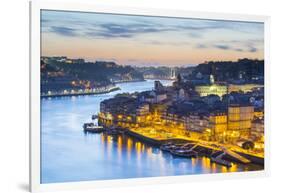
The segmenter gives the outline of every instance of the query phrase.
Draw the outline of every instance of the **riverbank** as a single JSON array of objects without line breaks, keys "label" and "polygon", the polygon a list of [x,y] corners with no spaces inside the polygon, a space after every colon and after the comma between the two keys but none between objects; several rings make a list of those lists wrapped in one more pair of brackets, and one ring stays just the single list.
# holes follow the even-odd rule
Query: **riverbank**
[{"label": "riverbank", "polygon": [[114,91],[121,90],[120,87],[111,87],[113,88],[105,89],[97,90],[93,91],[89,91],[85,92],[86,91],[78,92],[72,92],[62,93],[46,94],[41,94],[41,98],[58,97],[72,96],[89,95],[93,95],[106,94]]},{"label": "riverbank", "polygon": [[112,83],[118,84],[127,83],[140,82],[144,82],[147,80],[145,79],[141,80],[137,79],[135,80],[127,80],[115,81]]},{"label": "riverbank", "polygon": [[[164,144],[171,143],[177,144],[192,143],[198,143],[198,141],[189,140],[185,139],[176,138],[166,139],[157,139],[146,136],[132,130],[129,130],[125,133],[128,135],[137,139],[141,141],[157,147],[159,147]],[[206,156],[210,156],[214,151],[219,151],[222,153],[223,153],[220,148],[207,145],[203,144],[198,144],[198,149],[202,155]],[[264,166],[264,158],[259,157],[251,154],[246,154],[248,153],[233,151],[236,153],[242,156],[251,161],[251,163],[258,164],[256,165]],[[227,155],[225,155],[224,158],[230,161],[239,162],[241,162],[239,160],[234,157]],[[197,148],[193,149],[196,150],[196,149]]]}]

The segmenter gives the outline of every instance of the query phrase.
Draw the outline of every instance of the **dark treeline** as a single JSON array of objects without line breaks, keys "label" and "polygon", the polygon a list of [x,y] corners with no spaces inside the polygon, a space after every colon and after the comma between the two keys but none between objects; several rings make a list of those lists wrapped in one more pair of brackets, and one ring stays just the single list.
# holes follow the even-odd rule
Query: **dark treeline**
[{"label": "dark treeline", "polygon": [[142,74],[138,72],[133,68],[131,66],[127,66],[117,65],[116,63],[112,62],[98,61],[94,62],[76,63],[70,64],[63,62],[52,61],[48,64],[54,68],[62,70],[67,74],[75,77],[80,80],[86,80],[102,82],[106,82],[110,83],[112,79],[117,80],[125,77],[133,79],[138,79],[142,80],[143,78]]},{"label": "dark treeline", "polygon": [[239,59],[241,60],[235,61],[212,61],[201,64],[198,65],[193,72],[193,75],[195,75],[199,72],[203,74],[204,75],[208,75],[213,74],[217,81],[221,81],[232,80],[242,79],[248,81],[252,80],[255,77],[263,77],[264,75],[264,60]]}]

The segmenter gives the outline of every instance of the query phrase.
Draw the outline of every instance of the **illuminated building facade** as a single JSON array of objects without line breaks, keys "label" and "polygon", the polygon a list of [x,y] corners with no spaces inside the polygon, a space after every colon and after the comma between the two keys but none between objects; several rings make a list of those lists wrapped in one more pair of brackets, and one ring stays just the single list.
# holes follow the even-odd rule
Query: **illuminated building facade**
[{"label": "illuminated building facade", "polygon": [[195,86],[195,91],[199,93],[200,97],[208,96],[209,95],[214,94],[212,95],[217,95],[221,97],[226,94],[228,93],[227,88],[227,86],[225,85],[215,84],[211,84],[213,85],[203,85]]},{"label": "illuminated building facade", "polygon": [[182,89],[178,87],[174,89],[170,87],[164,87],[160,84],[156,83],[156,89],[152,91],[146,91],[136,94],[129,94],[125,96],[112,98],[101,102],[99,117],[99,123],[104,126],[109,126],[125,128],[136,130],[140,132],[146,132],[147,135],[160,136],[166,136],[178,138],[187,137],[193,140],[199,140],[226,143],[237,144],[239,140],[253,140],[258,147],[262,147],[263,143],[264,130],[263,125],[263,113],[259,110],[263,108],[255,108],[250,100],[251,94],[236,93],[231,95],[232,101],[225,103],[218,95],[225,94],[225,90],[221,94],[213,92],[203,97],[191,99],[176,97],[177,101],[172,96]]},{"label": "illuminated building facade", "polygon": [[252,124],[251,133],[251,137],[255,140],[259,140],[263,141],[264,131],[264,120],[261,120],[257,119],[253,121]]},{"label": "illuminated building facade", "polygon": [[228,91],[227,85],[223,84],[216,84],[213,75],[210,75],[210,81],[209,79],[210,84],[206,84],[200,85],[195,86],[195,91],[198,92],[200,97],[204,97],[210,95],[217,95],[221,97],[229,92]]},{"label": "illuminated building facade", "polygon": [[200,139],[209,140],[210,134],[209,130],[208,129],[209,122],[208,115],[204,114],[200,114],[195,112],[193,113],[189,113],[191,114],[187,117],[187,121],[185,126],[189,136],[196,139]]},{"label": "illuminated building facade", "polygon": [[258,88],[262,88],[265,86],[258,84],[229,84],[228,87],[228,91],[229,93],[234,92],[238,92],[243,91],[244,93],[249,92],[251,92],[253,89]]},{"label": "illuminated building facade", "polygon": [[214,112],[216,113],[211,113],[209,117],[209,129],[211,140],[215,141],[224,142],[225,138],[225,136],[227,128],[227,114],[224,112]]},{"label": "illuminated building facade", "polygon": [[237,105],[233,104],[228,107],[228,120],[227,135],[227,139],[231,141],[234,141],[241,138],[249,138],[251,129],[252,127],[252,123],[254,116],[254,107],[250,105]]},{"label": "illuminated building facade", "polygon": [[264,109],[262,108],[255,108],[254,111],[254,118],[257,119],[263,119],[264,117]]}]

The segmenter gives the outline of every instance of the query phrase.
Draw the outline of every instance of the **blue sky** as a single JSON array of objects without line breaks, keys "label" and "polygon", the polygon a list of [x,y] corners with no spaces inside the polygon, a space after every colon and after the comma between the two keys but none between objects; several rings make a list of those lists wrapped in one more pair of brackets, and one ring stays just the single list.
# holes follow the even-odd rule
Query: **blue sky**
[{"label": "blue sky", "polygon": [[114,61],[123,65],[166,65],[177,66],[182,65],[195,64],[210,60],[236,60],[240,58],[252,58],[263,59],[264,51],[264,25],[260,23],[206,20],[195,19],[139,16],[89,13],[78,12],[49,11],[45,10],[41,12],[42,55],[46,56],[63,55],[72,58],[84,58],[91,61],[100,60],[107,60]]}]

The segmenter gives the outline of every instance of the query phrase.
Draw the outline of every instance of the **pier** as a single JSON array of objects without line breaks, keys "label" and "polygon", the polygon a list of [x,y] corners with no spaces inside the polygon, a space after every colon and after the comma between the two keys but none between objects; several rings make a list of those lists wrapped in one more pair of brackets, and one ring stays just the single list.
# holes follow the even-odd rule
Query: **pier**
[{"label": "pier", "polygon": [[250,160],[246,158],[231,150],[224,147],[222,147],[222,149],[226,155],[230,156],[234,159],[235,159],[240,162],[244,164],[252,163],[251,162]]}]

